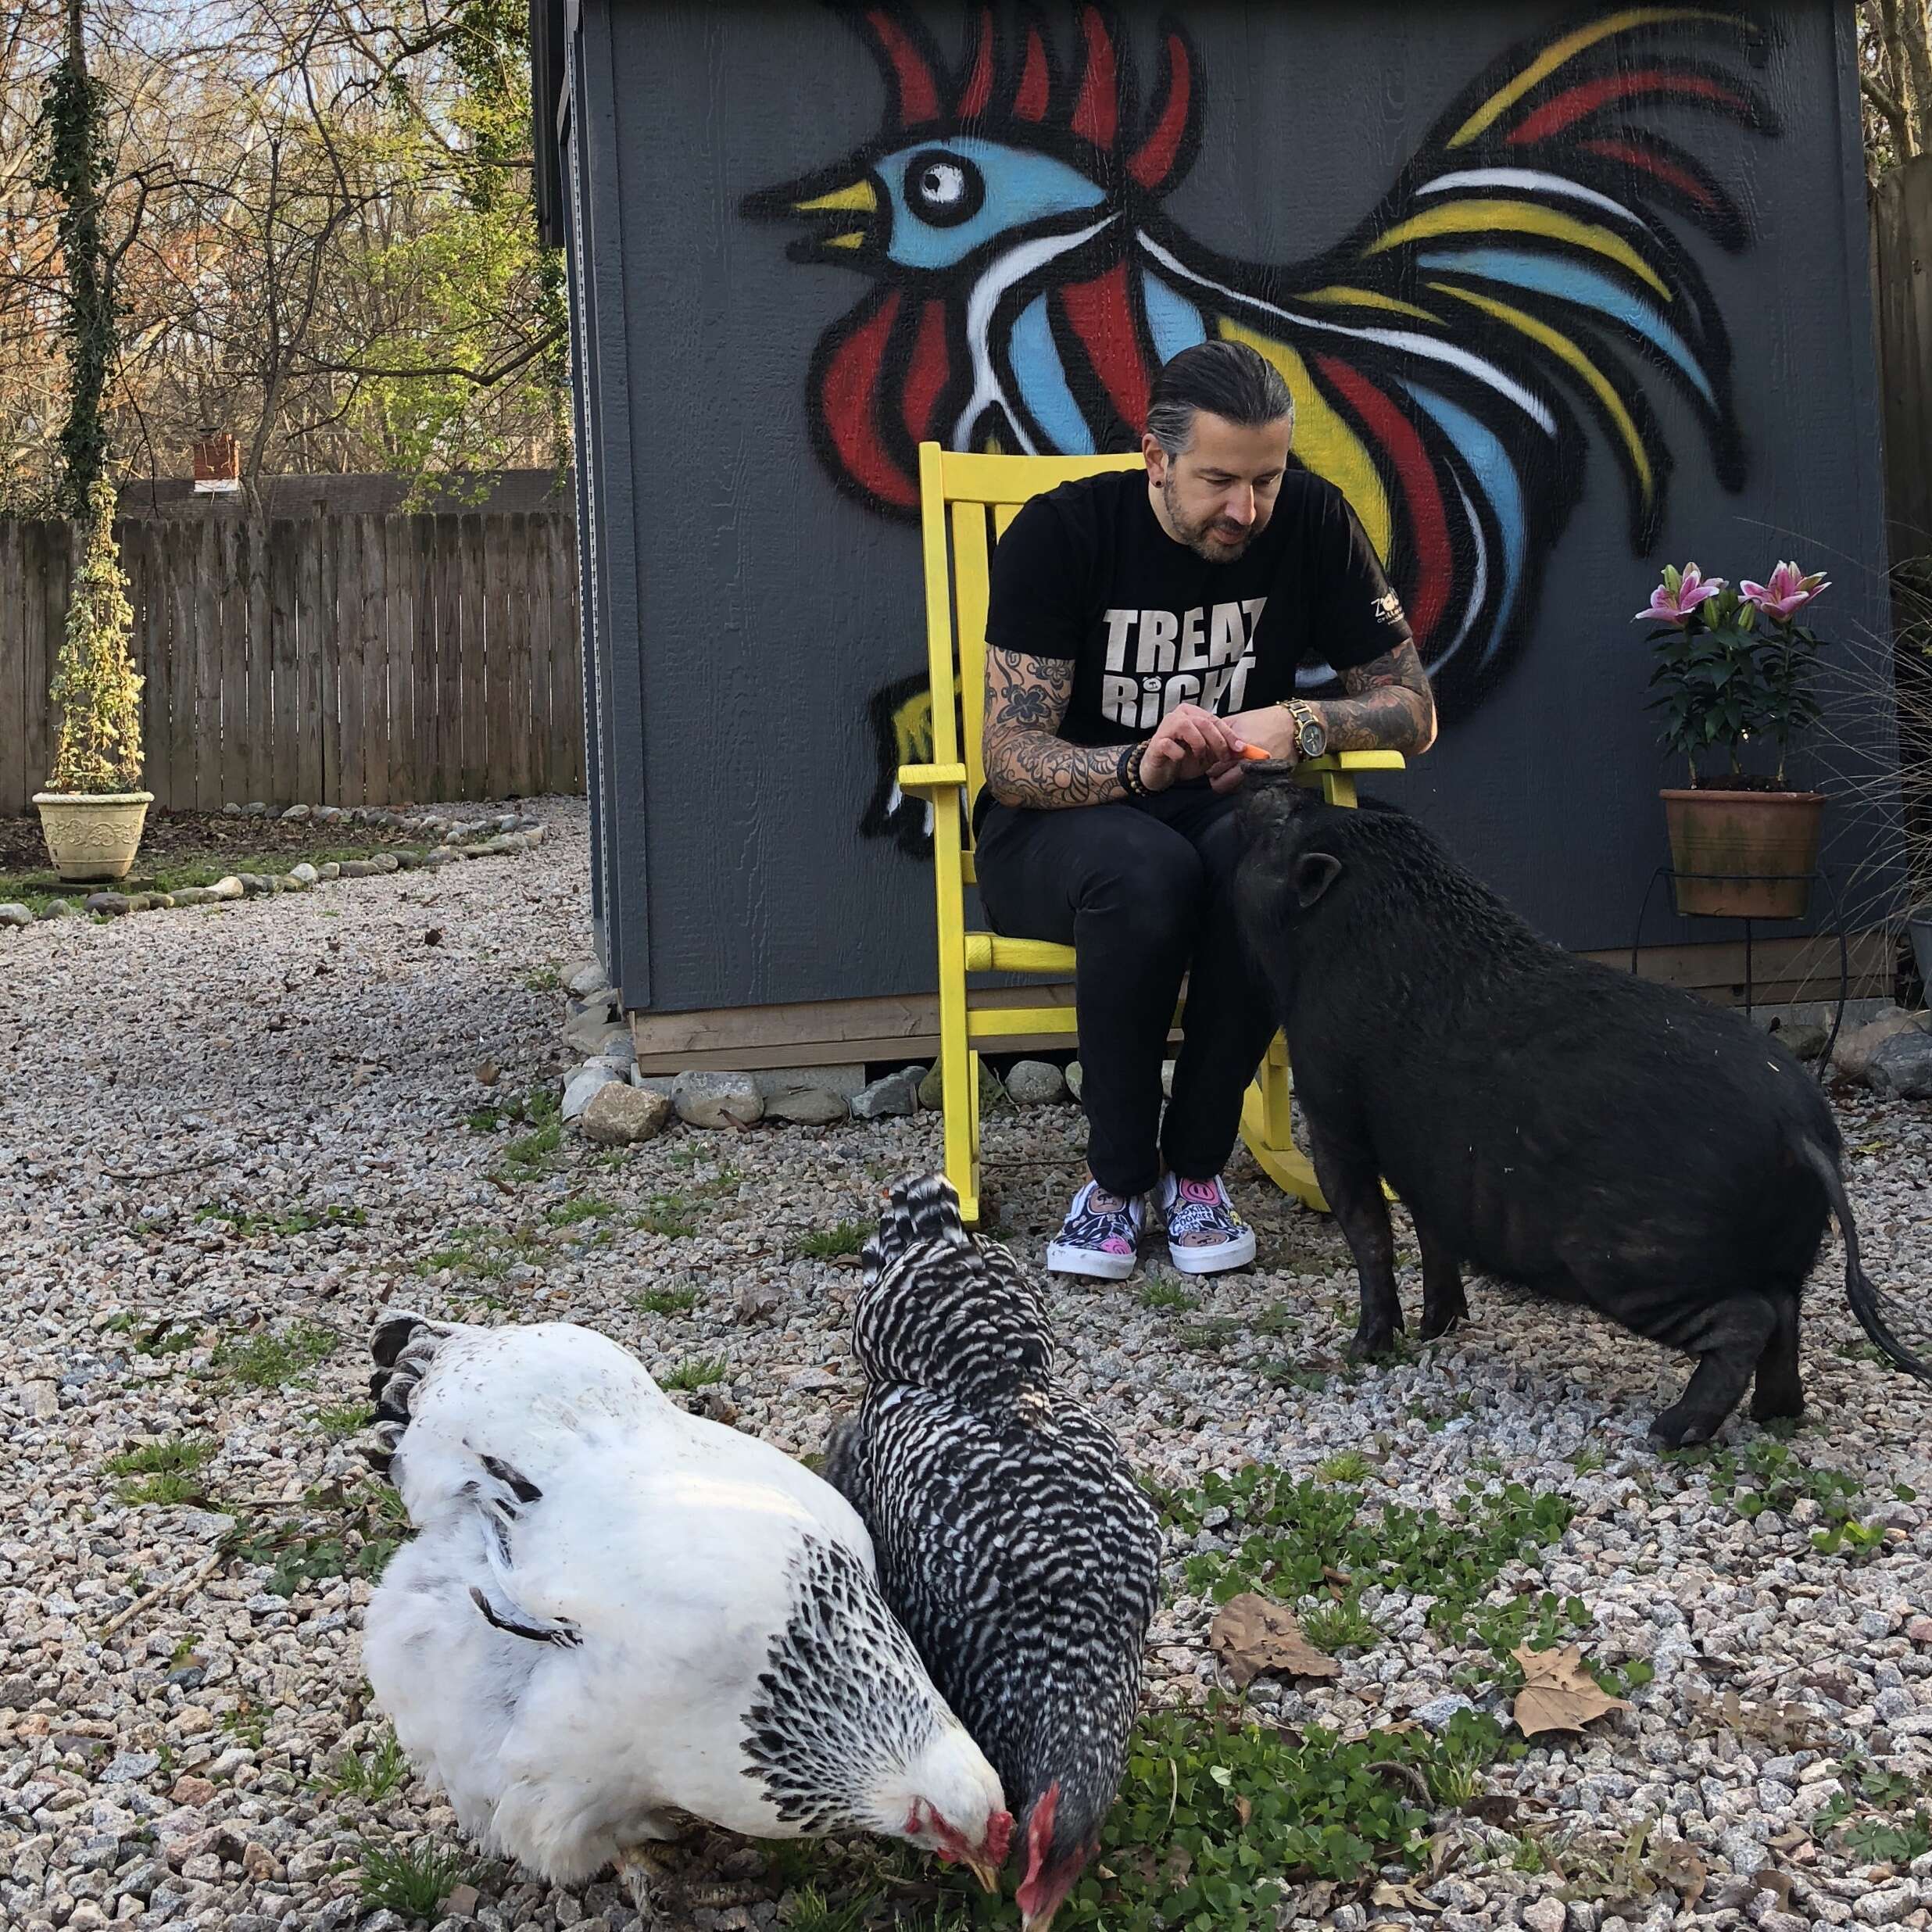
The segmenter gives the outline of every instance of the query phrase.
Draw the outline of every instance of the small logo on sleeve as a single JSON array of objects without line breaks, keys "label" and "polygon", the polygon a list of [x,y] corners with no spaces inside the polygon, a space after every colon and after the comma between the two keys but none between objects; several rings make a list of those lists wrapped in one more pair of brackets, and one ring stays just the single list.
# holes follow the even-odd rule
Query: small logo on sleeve
[{"label": "small logo on sleeve", "polygon": [[1393,626],[1404,621],[1404,612],[1397,593],[1392,589],[1372,604],[1372,611],[1379,621],[1386,625]]}]

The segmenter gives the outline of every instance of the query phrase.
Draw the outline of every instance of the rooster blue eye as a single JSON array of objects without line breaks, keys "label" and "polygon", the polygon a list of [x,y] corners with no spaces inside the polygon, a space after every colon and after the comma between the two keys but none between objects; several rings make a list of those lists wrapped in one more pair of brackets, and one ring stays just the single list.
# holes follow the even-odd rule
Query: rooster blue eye
[{"label": "rooster blue eye", "polygon": [[943,150],[926,150],[913,156],[907,164],[904,180],[904,197],[908,209],[934,227],[952,227],[970,220],[983,206],[986,193],[985,177],[973,161]]}]

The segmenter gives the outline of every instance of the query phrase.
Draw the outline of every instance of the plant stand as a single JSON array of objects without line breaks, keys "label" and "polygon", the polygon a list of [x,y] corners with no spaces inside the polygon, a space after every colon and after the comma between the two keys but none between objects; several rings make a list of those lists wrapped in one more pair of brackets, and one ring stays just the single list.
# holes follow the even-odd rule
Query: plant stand
[{"label": "plant stand", "polygon": [[[1837,928],[1840,979],[1834,1014],[1826,1043],[1817,1061],[1820,1068],[1828,1068],[1843,1021],[1849,984],[1848,943],[1843,925],[1836,883],[1822,867],[1809,874],[1780,875],[1790,880],[1804,879],[1823,888],[1832,923]],[[1744,930],[1744,1011],[1748,1018],[1752,1012],[1754,993],[1753,929],[1758,920],[1732,914],[1678,914],[1680,918],[1721,918],[1742,924]],[[1644,919],[1658,883],[1669,879],[1673,885],[1680,875],[1669,864],[1659,865],[1652,874],[1640,904],[1631,947],[1631,973],[1637,975]],[[1684,874],[1683,878],[1734,884],[1740,875]],[[1814,1075],[1822,1083],[1823,1074]]]}]

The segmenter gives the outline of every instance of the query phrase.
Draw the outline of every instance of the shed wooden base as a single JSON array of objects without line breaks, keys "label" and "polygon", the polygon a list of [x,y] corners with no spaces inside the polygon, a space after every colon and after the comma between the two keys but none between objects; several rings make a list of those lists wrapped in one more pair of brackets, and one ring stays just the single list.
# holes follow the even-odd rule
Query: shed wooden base
[{"label": "shed wooden base", "polygon": [[[647,1074],[708,1068],[739,1071],[933,1057],[938,1051],[936,995],[903,996],[669,1013],[633,1012],[630,1017],[639,1068]],[[1838,989],[1836,936],[1759,940],[1754,947],[1754,1003],[1764,1007],[1835,999]],[[1739,942],[1645,948],[1638,957],[1641,975],[1687,987],[1722,1004],[1742,1004],[1745,949]],[[1891,989],[1896,940],[1884,932],[1851,935],[1849,998],[1886,996]],[[985,996],[1011,1004],[1072,1006],[1071,982],[1043,982]],[[1069,1039],[1062,1034],[1014,1039],[1010,1050],[1018,1052],[1066,1047]],[[1627,971],[1630,952],[1623,949],[1583,955]]]}]

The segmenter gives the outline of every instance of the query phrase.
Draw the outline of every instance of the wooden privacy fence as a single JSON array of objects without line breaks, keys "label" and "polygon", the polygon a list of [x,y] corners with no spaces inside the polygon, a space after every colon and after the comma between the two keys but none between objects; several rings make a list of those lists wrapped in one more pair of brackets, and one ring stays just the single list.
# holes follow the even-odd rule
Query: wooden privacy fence
[{"label": "wooden privacy fence", "polygon": [[[257,519],[213,512],[197,521],[125,521],[116,527],[134,612],[134,651],[143,687],[146,786],[163,807],[208,810],[231,802],[374,804],[582,791],[584,745],[573,519],[553,512]],[[74,530],[63,522],[0,521],[0,812],[23,812],[47,778],[53,735],[46,689],[64,624]]]}]

